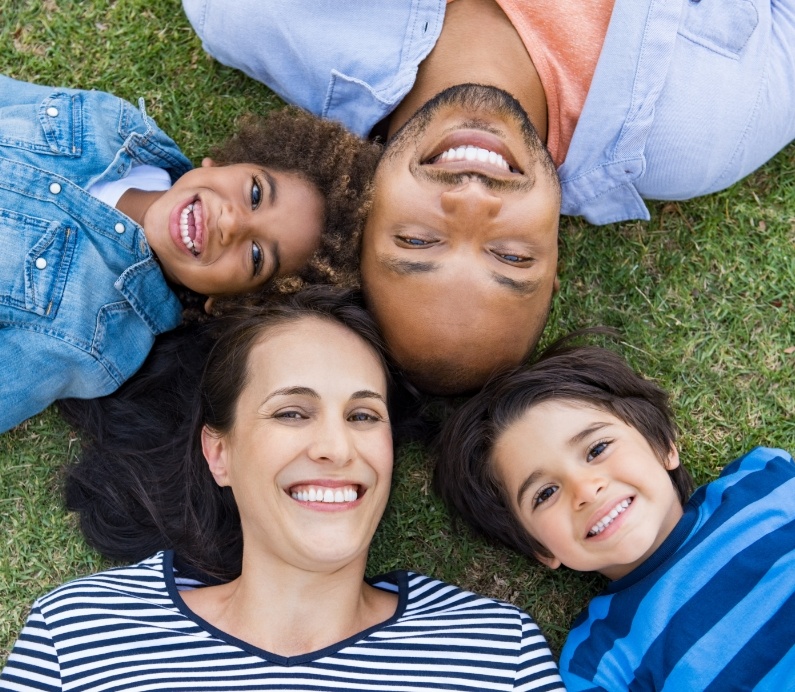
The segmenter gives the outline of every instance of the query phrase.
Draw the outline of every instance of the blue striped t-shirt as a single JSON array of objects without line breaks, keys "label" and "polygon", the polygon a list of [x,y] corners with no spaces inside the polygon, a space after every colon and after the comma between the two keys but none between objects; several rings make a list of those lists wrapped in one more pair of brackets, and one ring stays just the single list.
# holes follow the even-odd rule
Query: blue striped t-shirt
[{"label": "blue striped t-shirt", "polygon": [[669,690],[673,692],[691,690],[720,692],[758,690],[777,692],[795,690],[795,464],[789,454],[779,449],[757,448],[727,466],[717,480],[699,488],[685,506],[684,515],[671,534],[647,561],[624,577],[611,583],[577,619],[564,647],[559,665],[568,690]]}]

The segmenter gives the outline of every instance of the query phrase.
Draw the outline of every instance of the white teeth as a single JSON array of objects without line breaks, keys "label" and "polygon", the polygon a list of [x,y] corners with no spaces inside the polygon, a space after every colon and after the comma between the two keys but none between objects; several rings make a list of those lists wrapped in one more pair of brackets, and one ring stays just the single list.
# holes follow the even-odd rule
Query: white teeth
[{"label": "white teeth", "polygon": [[632,501],[633,500],[629,498],[624,500],[615,507],[606,515],[592,527],[588,533],[588,536],[594,536],[599,534],[608,526],[622,513],[628,508]]},{"label": "white teeth", "polygon": [[510,166],[501,155],[497,153],[484,148],[468,145],[449,149],[438,156],[438,161],[446,161],[450,162],[461,161],[472,161],[487,162],[509,171],[511,170]]},{"label": "white teeth", "polygon": [[194,250],[195,245],[189,234],[189,225],[188,220],[189,214],[194,210],[194,205],[192,202],[182,210],[180,217],[180,231],[181,239],[188,249]]},{"label": "white teeth", "polygon": [[339,503],[353,502],[358,499],[358,492],[354,486],[345,486],[347,487],[333,489],[329,488],[315,487],[294,491],[291,492],[291,497],[299,501],[304,502]]}]

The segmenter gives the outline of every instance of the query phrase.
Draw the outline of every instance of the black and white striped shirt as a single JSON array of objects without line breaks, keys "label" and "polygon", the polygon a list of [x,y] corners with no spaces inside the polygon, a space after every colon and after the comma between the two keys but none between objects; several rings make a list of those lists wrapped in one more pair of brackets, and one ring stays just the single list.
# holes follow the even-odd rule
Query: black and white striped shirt
[{"label": "black and white striped shirt", "polygon": [[422,575],[400,571],[371,580],[373,586],[398,593],[399,605],[392,618],[333,646],[301,656],[280,657],[221,632],[188,610],[177,591],[197,584],[175,576],[172,552],[160,553],[136,565],[115,569],[69,582],[36,601],[0,679],[0,690],[91,690],[95,692],[122,690],[296,690],[316,692],[332,690],[387,690],[397,692],[420,690],[564,690],[546,640],[530,617],[512,605],[479,596]]}]

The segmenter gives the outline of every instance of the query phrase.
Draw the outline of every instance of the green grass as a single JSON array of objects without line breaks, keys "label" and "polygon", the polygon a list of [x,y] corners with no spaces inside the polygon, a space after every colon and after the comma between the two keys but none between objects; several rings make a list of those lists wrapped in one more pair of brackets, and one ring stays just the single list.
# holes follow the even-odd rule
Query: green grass
[{"label": "green grass", "polygon": [[[795,426],[795,147],[791,146],[761,170],[725,192],[685,203],[652,205],[652,222],[595,227],[564,218],[561,228],[561,289],[550,320],[547,340],[578,327],[600,324],[620,328],[630,362],[671,390],[682,431],[681,455],[700,483],[712,479],[727,462],[758,443],[793,448]],[[11,76],[47,84],[104,89],[134,101],[146,96],[148,111],[195,162],[230,131],[242,111],[278,107],[281,102],[262,85],[216,63],[203,53],[176,0],[126,0],[91,2],[0,0],[0,69]],[[429,461],[421,448],[401,449],[392,500],[371,553],[371,572],[406,566],[515,603],[533,613],[557,650],[572,619],[602,583],[599,577],[547,571],[502,549],[487,546],[453,524],[429,488]],[[0,438],[0,662],[4,661],[33,599],[66,579],[103,568],[108,564],[84,545],[71,517],[60,507],[58,471],[76,447],[74,437],[54,411],[48,411]]]}]

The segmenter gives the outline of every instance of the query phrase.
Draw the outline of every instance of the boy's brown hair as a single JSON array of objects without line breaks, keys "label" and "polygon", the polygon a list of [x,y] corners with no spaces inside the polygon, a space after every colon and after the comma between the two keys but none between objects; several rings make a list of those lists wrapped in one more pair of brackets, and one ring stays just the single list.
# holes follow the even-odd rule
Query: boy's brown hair
[{"label": "boy's brown hair", "polygon": [[[529,367],[513,369],[495,378],[451,416],[441,433],[434,482],[435,488],[447,505],[454,510],[477,532],[529,556],[550,556],[544,547],[529,535],[511,509],[505,489],[493,470],[493,451],[499,437],[529,409],[545,401],[558,400],[581,403],[609,412],[641,433],[663,465],[676,440],[676,429],[667,393],[654,383],[635,372],[624,359],[608,349],[592,346],[573,346],[568,337],[552,345]],[[692,478],[682,464],[667,472],[680,500],[684,505],[693,490]]]}]

